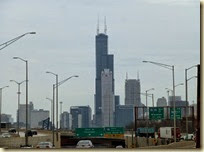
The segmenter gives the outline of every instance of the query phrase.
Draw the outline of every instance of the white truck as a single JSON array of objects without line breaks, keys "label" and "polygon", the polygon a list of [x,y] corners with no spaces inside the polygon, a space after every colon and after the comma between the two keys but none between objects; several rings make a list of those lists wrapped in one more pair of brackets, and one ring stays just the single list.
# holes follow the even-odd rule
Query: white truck
[{"label": "white truck", "polygon": [[[158,131],[158,138],[165,139],[174,140],[174,127],[160,127]],[[178,128],[176,128],[176,140],[180,140],[181,134],[180,133],[180,129]]]}]

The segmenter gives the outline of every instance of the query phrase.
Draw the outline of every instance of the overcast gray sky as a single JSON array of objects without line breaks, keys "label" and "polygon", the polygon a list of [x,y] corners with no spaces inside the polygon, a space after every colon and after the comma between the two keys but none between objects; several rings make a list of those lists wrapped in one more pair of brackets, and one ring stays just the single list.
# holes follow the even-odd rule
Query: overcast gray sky
[{"label": "overcast gray sky", "polygon": [[[165,87],[172,88],[172,78],[171,71],[155,65],[142,63],[143,60],[149,60],[166,64],[175,65],[175,72],[176,84],[184,82],[184,69],[196,64],[200,63],[200,45],[199,41],[200,25],[199,17],[200,13],[200,1],[196,0],[102,0],[34,0],[0,0],[0,44],[29,31],[35,31],[37,35],[28,35],[4,49],[0,51],[0,65],[1,70],[0,79],[0,87],[7,85],[11,86],[3,91],[3,105],[2,112],[13,115],[16,120],[17,100],[17,85],[8,81],[12,79],[17,81],[21,81],[25,79],[25,63],[19,60],[12,60],[13,56],[17,56],[29,60],[29,101],[33,101],[35,109],[50,109],[50,103],[44,98],[48,97],[52,98],[52,85],[55,81],[55,77],[44,72],[51,71],[59,74],[59,80],[62,80],[72,75],[79,75],[79,78],[71,79],[59,87],[59,101],[63,101],[63,110],[69,110],[70,106],[83,105],[90,105],[94,114],[95,73],[95,40],[97,20],[98,13],[100,17],[100,32],[104,31],[103,19],[106,15],[109,40],[109,53],[114,54],[115,82],[115,94],[120,95],[120,102],[124,105],[124,88],[126,73],[128,71],[128,78],[134,79],[137,78],[137,70],[140,73],[141,87],[142,92],[153,87],[156,89],[152,92],[155,96],[155,101],[160,97],[167,96]],[[189,101],[196,100],[196,79],[189,80]],[[176,95],[181,95],[184,100],[185,90],[184,86],[179,86],[176,90]],[[21,103],[25,103],[25,84],[22,86]],[[196,69],[189,70],[189,77],[196,75]],[[145,99],[143,96],[142,100],[143,104]],[[149,103],[151,106],[151,99]]]}]

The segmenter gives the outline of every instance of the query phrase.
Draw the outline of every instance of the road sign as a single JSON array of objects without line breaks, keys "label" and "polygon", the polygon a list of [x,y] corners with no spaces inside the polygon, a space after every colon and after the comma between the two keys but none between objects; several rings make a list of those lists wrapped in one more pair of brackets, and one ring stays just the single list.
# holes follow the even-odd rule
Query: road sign
[{"label": "road sign", "polygon": [[118,138],[123,139],[124,138],[124,134],[104,134],[104,137],[107,138]]},{"label": "road sign", "polygon": [[75,135],[78,137],[103,137],[104,135],[104,128],[76,128],[75,131]]},{"label": "road sign", "polygon": [[152,120],[157,120],[164,119],[164,108],[162,107],[149,107],[149,119]]},{"label": "road sign", "polygon": [[122,127],[105,127],[104,130],[104,134],[124,134],[124,128]]},{"label": "road sign", "polygon": [[[176,119],[181,119],[181,108],[179,107],[177,107],[175,108],[176,112]],[[174,119],[174,108],[170,108],[170,119]]]}]

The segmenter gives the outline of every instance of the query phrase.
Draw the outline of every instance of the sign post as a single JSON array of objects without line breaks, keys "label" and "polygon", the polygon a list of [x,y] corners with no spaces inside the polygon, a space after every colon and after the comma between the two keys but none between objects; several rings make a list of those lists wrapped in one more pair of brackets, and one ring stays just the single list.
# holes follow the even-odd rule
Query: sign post
[{"label": "sign post", "polygon": [[[179,107],[177,107],[175,108],[176,112],[176,120],[179,119],[181,119],[181,108]],[[170,119],[174,119],[174,109],[172,108],[170,108]]]},{"label": "sign post", "polygon": [[162,107],[149,107],[149,119],[152,120],[159,120],[164,119],[164,108]]}]

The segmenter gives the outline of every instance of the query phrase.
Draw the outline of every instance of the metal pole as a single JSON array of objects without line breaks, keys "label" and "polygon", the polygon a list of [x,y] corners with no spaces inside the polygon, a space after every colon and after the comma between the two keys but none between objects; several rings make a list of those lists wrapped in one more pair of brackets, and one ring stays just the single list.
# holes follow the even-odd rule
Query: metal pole
[{"label": "metal pole", "polygon": [[28,146],[28,132],[27,134],[28,130],[28,62],[26,59],[25,63],[26,61],[26,134],[25,138],[26,136],[25,141],[25,145]]},{"label": "metal pole", "polygon": [[0,135],[1,133],[1,115],[2,103],[2,88],[0,88]]},{"label": "metal pole", "polygon": [[200,81],[201,83],[200,78],[200,65],[197,65],[197,79],[198,77],[197,82],[197,124],[196,139],[196,148],[200,148],[201,147],[200,142],[200,119],[201,121],[200,116],[200,111],[201,109],[200,104],[201,106],[200,101]]},{"label": "metal pole", "polygon": [[55,146],[54,141],[55,143],[54,138],[54,134],[55,120],[55,111],[54,113],[55,107],[55,86],[53,83],[53,106],[52,104],[53,108],[53,112],[52,110],[53,115],[52,113],[53,117],[52,120],[53,118],[52,123],[52,130],[53,144],[53,148]]},{"label": "metal pole", "polygon": [[56,121],[57,125],[56,130],[57,142],[58,140],[58,75],[56,75]]},{"label": "metal pole", "polygon": [[[188,104],[187,106],[188,98],[188,90],[187,77],[187,69],[185,69],[185,93],[186,97],[185,95],[186,99],[186,108],[185,112],[186,116],[186,137],[188,136],[188,118],[187,114],[188,106],[187,108]],[[186,139],[187,139],[188,138],[186,138]]]},{"label": "metal pole", "polygon": [[167,101],[169,102],[166,104],[170,106],[169,99],[169,90],[167,90]]},{"label": "metal pole", "polygon": [[17,120],[17,124],[18,136],[19,134],[19,115],[20,101],[20,92],[21,94],[20,89],[20,83],[18,83],[18,93],[17,91],[18,97],[18,111],[17,115],[18,113]]},{"label": "metal pole", "polygon": [[172,66],[172,70],[173,82],[173,101],[174,105],[173,103],[174,113],[174,142],[176,142],[176,108],[175,101],[176,103],[175,98],[175,81],[174,70],[174,66]]},{"label": "metal pole", "polygon": [[147,90],[146,92],[146,118],[147,128],[146,126],[147,130],[145,131],[147,131],[146,135],[147,139],[147,145],[148,143],[148,120],[147,116],[148,110],[147,97]]},{"label": "metal pole", "polygon": [[62,114],[62,103],[64,102],[60,102],[60,130],[62,126],[62,116],[61,118]]},{"label": "metal pole", "polygon": [[152,94],[152,104],[154,108],[154,94]]}]

